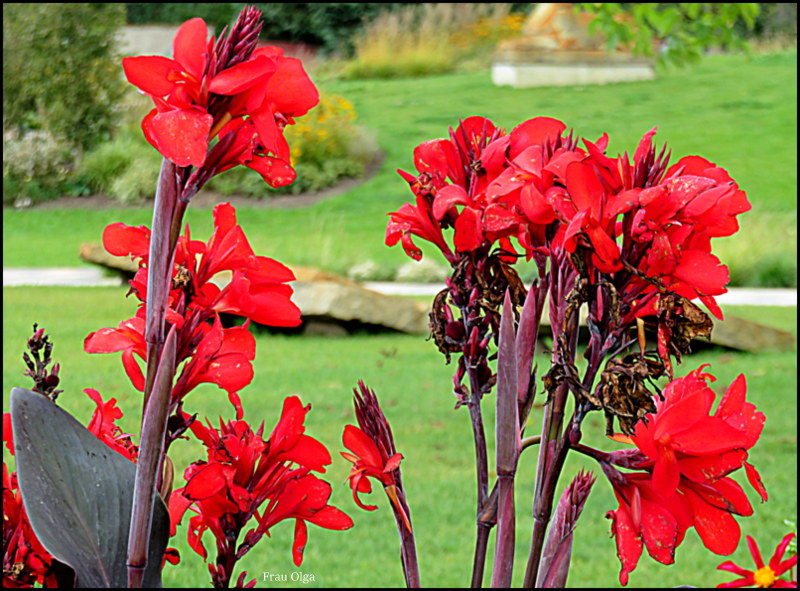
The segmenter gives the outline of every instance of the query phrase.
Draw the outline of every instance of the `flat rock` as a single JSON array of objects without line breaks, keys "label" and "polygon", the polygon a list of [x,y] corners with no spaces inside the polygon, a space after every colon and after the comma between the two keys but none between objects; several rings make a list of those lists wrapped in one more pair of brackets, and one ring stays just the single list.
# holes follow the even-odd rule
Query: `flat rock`
[{"label": "flat rock", "polygon": [[[396,295],[389,295],[366,287],[362,284],[312,267],[291,266],[297,279],[292,284],[294,291],[293,300],[300,308],[304,321],[311,328],[312,323],[316,324],[314,331],[319,330],[319,334],[343,334],[334,324],[343,327],[358,325],[378,326],[413,334],[428,334],[428,314],[431,303]],[[791,332],[761,324],[743,318],[727,315],[724,321],[715,320],[710,344],[751,352],[774,351],[792,351],[795,346],[795,338]],[[100,245],[85,245],[80,248],[80,256],[84,260],[131,275],[139,268],[129,258],[110,255]],[[220,285],[225,285],[231,277],[221,273],[214,280]],[[542,316],[542,325],[549,325],[549,316],[546,309]],[[582,325],[586,325],[585,308],[580,320]]]},{"label": "flat rock", "polygon": [[[300,308],[304,322],[316,333],[319,328],[319,334],[340,334],[331,323],[343,326],[367,325],[387,328],[408,333],[427,334],[429,305],[410,298],[385,294],[369,289],[354,281],[311,267],[291,266],[296,278],[291,284],[294,290],[292,300]],[[139,268],[130,258],[111,255],[98,245],[83,244],[80,249],[80,256],[83,260],[131,275]],[[213,281],[221,286],[230,282],[230,272],[218,274]]]}]

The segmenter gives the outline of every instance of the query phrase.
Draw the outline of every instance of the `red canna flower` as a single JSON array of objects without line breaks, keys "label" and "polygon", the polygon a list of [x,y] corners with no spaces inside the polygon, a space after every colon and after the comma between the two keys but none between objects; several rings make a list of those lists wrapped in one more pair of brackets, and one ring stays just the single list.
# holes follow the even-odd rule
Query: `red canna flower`
[{"label": "red canna flower", "polygon": [[[419,145],[414,152],[415,166],[420,174],[416,177],[404,171],[398,171],[409,184],[416,197],[416,206],[407,203],[396,212],[389,214],[391,219],[387,227],[386,244],[392,246],[401,240],[407,254],[418,261],[423,254],[413,243],[411,235],[416,235],[435,244],[453,265],[458,259],[454,252],[470,252],[514,234],[522,220],[500,200],[490,201],[487,197],[488,184],[504,167],[504,149],[508,147],[509,139],[504,137],[504,132],[484,117],[471,117],[464,120],[454,132],[451,128],[451,139],[432,140]],[[454,227],[453,248],[448,245],[443,234],[443,229]]]},{"label": "red canna flower", "polygon": [[6,462],[3,462],[3,588],[30,588],[37,584],[47,587],[58,587],[57,579],[51,568],[53,558],[44,548],[33,531],[26,513],[18,483],[16,472],[10,474]]},{"label": "red canna flower", "polygon": [[384,487],[395,487],[394,471],[398,468],[402,459],[402,454],[396,453],[388,458],[384,458],[376,444],[360,429],[352,425],[346,425],[343,434],[343,444],[353,453],[341,452],[342,456],[354,464],[348,477],[350,481],[354,500],[360,508],[371,511],[378,508],[373,505],[364,505],[358,497],[358,492],[369,493],[372,489],[368,477],[376,478]]},{"label": "red canna flower", "polygon": [[[656,400],[657,412],[638,423],[630,440],[651,460],[648,467],[652,466],[653,484],[667,496],[675,491],[682,476],[693,482],[704,483],[713,482],[744,466],[747,458],[747,452],[759,439],[765,419],[763,413],[756,411],[755,406],[745,401],[746,383],[743,375],[738,376],[725,392],[714,414],[709,414],[716,395],[708,384],[716,379],[704,371],[705,364],[682,378],[671,381],[663,391],[663,400]],[[767,498],[765,490],[752,466],[748,473],[758,493]]]},{"label": "red canna flower", "polygon": [[[208,555],[202,540],[205,531],[211,531],[216,541],[217,553],[216,564],[210,567],[215,585],[232,580],[231,565],[245,554],[275,524],[285,519],[296,519],[293,552],[294,562],[300,566],[307,539],[306,521],[328,529],[344,530],[352,526],[352,519],[329,503],[331,486],[313,475],[310,470],[324,472],[331,459],[329,452],[319,441],[305,434],[304,419],[311,405],[303,407],[298,398],[293,396],[285,400],[280,420],[268,439],[262,439],[263,423],[255,433],[244,420],[221,422],[219,430],[193,422],[190,429],[207,448],[208,460],[195,462],[185,471],[186,485],[174,492],[170,498],[170,510],[173,530],[186,511],[191,509],[195,514],[190,520],[188,538],[190,546],[206,560]],[[239,544],[239,536],[253,517],[258,524],[246,533],[243,541]]]},{"label": "red canna flower", "polygon": [[173,42],[173,58],[142,56],[122,59],[127,80],[153,99],[155,107],[143,120],[142,128],[147,139],[164,157],[181,167],[193,166],[197,169],[186,184],[192,195],[212,176],[240,163],[259,172],[270,185],[279,186],[291,183],[296,178],[290,163],[289,147],[283,135],[284,126],[294,124],[294,118],[305,114],[319,102],[319,94],[298,60],[284,56],[281,49],[275,47],[255,48],[260,30],[260,11],[251,6],[242,12],[227,36],[223,33],[215,44],[213,36],[209,41],[207,25],[201,18],[190,19],[180,27]]},{"label": "red canna flower", "polygon": [[409,532],[412,530],[408,514],[399,468],[403,456],[396,451],[390,426],[383,413],[373,391],[366,387],[362,380],[358,382],[358,389],[354,389],[354,403],[359,427],[346,424],[343,435],[343,444],[352,453],[340,452],[343,457],[354,464],[348,477],[356,504],[363,509],[371,511],[378,509],[373,505],[364,505],[358,497],[358,493],[370,493],[372,488],[368,478],[373,478],[382,484],[395,512]]},{"label": "red canna flower", "polygon": [[[171,288],[166,313],[167,323],[179,327],[177,365],[184,363],[173,388],[172,411],[199,383],[213,383],[226,391],[240,419],[243,413],[238,394],[253,378],[252,360],[255,356],[255,342],[247,327],[250,320],[272,326],[296,326],[300,321],[300,311],[291,300],[292,288],[286,283],[295,279],[291,270],[273,259],[255,254],[237,220],[235,209],[227,202],[214,207],[214,232],[207,243],[191,239],[188,228],[176,245]],[[91,353],[109,353],[121,351],[125,370],[135,388],[143,392],[145,385],[144,373],[136,357],[146,362],[147,348],[145,337],[145,305],[148,297],[147,270],[151,232],[144,226],[134,227],[116,223],[108,226],[103,233],[104,245],[109,252],[118,256],[130,256],[141,265],[131,284],[131,290],[142,302],[135,317],[123,322],[116,328],[103,328],[88,335],[84,343],[84,350]],[[240,314],[248,319],[244,326],[223,329],[219,317],[221,313]],[[213,281],[220,272],[231,272],[231,280],[222,289]]]},{"label": "red canna flower", "polygon": [[717,585],[718,588],[735,588],[749,586],[761,588],[797,588],[797,580],[786,580],[778,578],[798,564],[796,554],[784,560],[785,553],[795,534],[791,533],[785,536],[778,545],[768,564],[764,563],[758,544],[750,535],[746,536],[747,544],[756,566],[755,570],[748,570],[741,567],[729,560],[719,565],[718,569],[737,574],[740,578],[733,581]]},{"label": "red canna flower", "polygon": [[738,544],[741,532],[735,516],[751,516],[754,511],[741,486],[728,475],[744,467],[747,478],[764,501],[768,497],[757,471],[747,461],[749,449],[757,442],[763,428],[764,415],[745,400],[746,384],[742,375],[736,378],[723,395],[715,412],[710,412],[716,396],[708,385],[715,378],[704,371],[704,365],[682,378],[671,381],[663,391],[663,400],[656,400],[657,411],[638,422],[631,436],[615,435],[614,440],[635,444],[638,449],[623,465],[646,471],[624,474],[602,463],[620,503],[620,509],[607,515],[614,520],[612,528],[622,566],[620,581],[625,585],[629,574],[635,567],[641,552],[642,541],[656,560],[670,564],[687,528],[694,527],[706,547],[712,552],[723,555],[731,554]]}]

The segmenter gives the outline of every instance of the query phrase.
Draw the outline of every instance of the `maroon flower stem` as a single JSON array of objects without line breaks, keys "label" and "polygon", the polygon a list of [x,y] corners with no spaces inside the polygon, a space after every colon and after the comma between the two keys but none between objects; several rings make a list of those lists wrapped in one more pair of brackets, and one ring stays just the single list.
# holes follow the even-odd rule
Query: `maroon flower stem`
[{"label": "maroon flower stem", "polygon": [[147,344],[147,359],[146,378],[143,403],[143,416],[154,382],[165,334],[165,317],[170,288],[170,282],[174,247],[170,248],[170,236],[174,218],[174,211],[178,202],[177,167],[166,158],[163,159],[155,197],[148,264],[148,273],[145,336]]},{"label": "maroon flower stem", "polygon": [[[421,588],[418,560],[413,530],[409,530],[404,521],[403,517],[396,509],[393,503],[389,503],[392,507],[401,541],[401,558],[406,584],[408,588]],[[397,498],[410,524],[411,522],[411,516],[399,475],[399,469],[396,488],[397,492]]]},{"label": "maroon flower stem", "polygon": [[146,566],[152,517],[153,495],[159,483],[165,447],[166,427],[176,363],[177,335],[174,328],[170,332],[172,342],[167,349],[165,342],[166,317],[175,249],[187,202],[179,200],[181,170],[165,158],[162,163],[155,199],[148,265],[148,295],[146,309],[145,339],[147,343],[147,361],[141,430],[140,451],[135,483],[128,551],[129,587],[139,587]]},{"label": "maroon flower stem", "polygon": [[515,535],[514,483],[520,450],[520,434],[518,400],[518,368],[516,342],[510,293],[506,291],[500,323],[499,332],[497,371],[495,436],[496,440],[496,462],[498,478],[498,505],[496,543],[491,587],[510,588],[513,570]]},{"label": "maroon flower stem", "polygon": [[150,398],[145,408],[134,488],[128,548],[128,588],[141,587],[147,560],[153,508],[155,501],[156,474],[161,461],[166,430],[167,412],[170,400],[175,368],[177,331],[174,326],[170,331],[165,342],[161,359],[156,374]]},{"label": "maroon flower stem", "polygon": [[[469,410],[475,448],[477,493],[476,510],[477,526],[476,541],[471,582],[471,588],[480,588],[482,585],[489,535],[492,526],[482,522],[480,518],[486,506],[488,498],[488,456],[485,431],[483,423],[481,408],[482,385],[475,360],[465,351],[465,364],[470,386],[470,396],[467,405]],[[474,328],[469,319],[475,316],[471,313],[468,303],[459,307],[466,335],[472,335]]]},{"label": "maroon flower stem", "polygon": [[[488,498],[488,457],[485,433],[480,405],[480,383],[477,373],[472,364],[468,362],[467,371],[470,381],[470,399],[468,404],[473,432],[475,446],[477,482],[477,510],[476,514],[478,518],[475,550],[471,583],[471,588],[481,588],[482,584],[489,537],[491,526],[481,521],[480,517],[486,506]],[[467,311],[462,311],[463,315]]]},{"label": "maroon flower stem", "polygon": [[476,467],[478,471],[478,490],[477,513],[478,519],[471,585],[472,588],[481,588],[483,579],[489,535],[493,524],[481,522],[480,518],[489,496],[481,494],[484,479],[481,478],[481,474],[485,475],[486,488],[488,491],[488,463],[484,431],[479,406],[477,412],[472,411],[472,402],[470,402],[470,412],[476,449]]},{"label": "maroon flower stem", "polygon": [[[569,383],[565,380],[555,386],[546,405],[538,459],[533,510],[534,522],[531,546],[524,581],[524,587],[533,588],[536,582],[546,533],[552,512],[556,487],[569,447],[569,441],[562,431],[565,408],[569,392]],[[556,345],[553,354],[553,365],[560,362],[574,364],[576,353],[579,327],[577,310],[573,310],[571,316],[567,317],[567,299],[564,290],[571,286],[574,276],[567,260],[561,259],[562,267],[554,256],[550,263],[555,267],[553,275],[559,274],[551,286],[551,324],[555,331],[557,326],[562,326],[563,334],[554,334]],[[558,269],[565,269],[561,274]]]}]

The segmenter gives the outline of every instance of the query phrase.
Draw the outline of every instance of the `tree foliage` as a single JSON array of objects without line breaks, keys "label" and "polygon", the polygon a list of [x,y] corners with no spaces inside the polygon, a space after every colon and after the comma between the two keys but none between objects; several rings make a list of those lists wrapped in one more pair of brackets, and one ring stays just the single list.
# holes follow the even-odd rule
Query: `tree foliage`
[{"label": "tree foliage", "polygon": [[119,64],[115,56],[115,35],[124,22],[124,8],[122,4],[93,3],[3,3],[3,109],[4,129],[42,129],[56,136],[63,137],[79,149],[86,149],[107,137],[114,124],[114,109],[124,90]]},{"label": "tree foliage", "polygon": [[682,66],[698,61],[706,49],[716,47],[726,50],[743,50],[747,49],[746,32],[755,29],[760,5],[756,3],[575,3],[576,9],[592,13],[596,16],[589,26],[591,33],[602,32],[606,38],[608,48],[612,49],[620,45],[627,46],[636,54],[657,58],[659,64]]}]

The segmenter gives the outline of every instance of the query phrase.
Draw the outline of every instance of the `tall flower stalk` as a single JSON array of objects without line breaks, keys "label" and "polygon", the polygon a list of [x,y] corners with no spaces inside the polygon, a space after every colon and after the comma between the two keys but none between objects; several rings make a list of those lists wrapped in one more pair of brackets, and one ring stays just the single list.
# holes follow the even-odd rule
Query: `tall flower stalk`
[{"label": "tall flower stalk", "polygon": [[134,493],[135,518],[131,522],[128,563],[130,586],[139,586],[146,561],[149,532],[149,507],[163,461],[167,419],[176,364],[177,328],[168,329],[167,312],[173,284],[174,261],[184,214],[189,201],[210,177],[240,163],[255,169],[273,186],[290,183],[295,175],[289,164],[288,148],[282,134],[283,127],[315,105],[319,95],[296,59],[286,58],[275,48],[255,49],[260,29],[260,11],[248,6],[233,26],[216,41],[207,41],[207,27],[201,19],[190,20],[180,27],[173,44],[173,58],[149,57],[125,58],[123,64],[128,80],[153,99],[155,107],[142,122],[146,139],[164,155],[155,201],[147,269],[147,295],[145,319],[146,365],[140,465]]}]

